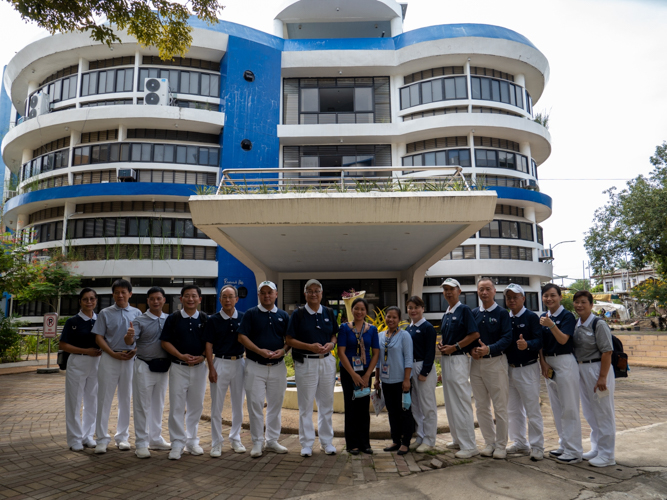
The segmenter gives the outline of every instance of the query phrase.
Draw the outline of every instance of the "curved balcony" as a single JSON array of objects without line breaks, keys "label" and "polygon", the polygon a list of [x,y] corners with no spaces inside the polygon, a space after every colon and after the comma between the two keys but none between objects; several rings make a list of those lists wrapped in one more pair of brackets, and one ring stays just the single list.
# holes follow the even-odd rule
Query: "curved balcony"
[{"label": "curved balcony", "polygon": [[511,260],[499,259],[478,259],[454,260],[442,260],[433,265],[429,270],[429,275],[457,275],[474,276],[478,275],[485,276],[494,276],[499,274],[501,268],[503,275],[539,277],[540,281],[547,281],[551,280],[553,275],[551,263],[534,261]]}]

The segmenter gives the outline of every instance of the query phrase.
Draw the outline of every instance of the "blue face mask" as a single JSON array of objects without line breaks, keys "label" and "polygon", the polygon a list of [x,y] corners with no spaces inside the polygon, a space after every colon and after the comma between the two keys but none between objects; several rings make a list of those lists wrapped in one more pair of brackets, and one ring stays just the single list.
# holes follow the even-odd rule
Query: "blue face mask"
[{"label": "blue face mask", "polygon": [[370,396],[371,391],[369,386],[365,388],[359,389],[355,389],[353,393],[353,399]]},{"label": "blue face mask", "polygon": [[402,394],[402,404],[403,410],[409,410],[411,406],[411,397],[410,392],[406,392]]}]

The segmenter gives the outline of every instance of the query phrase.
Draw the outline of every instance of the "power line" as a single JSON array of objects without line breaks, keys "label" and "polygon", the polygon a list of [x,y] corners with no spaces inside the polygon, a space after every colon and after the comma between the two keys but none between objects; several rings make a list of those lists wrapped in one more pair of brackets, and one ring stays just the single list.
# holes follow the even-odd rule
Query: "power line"
[{"label": "power line", "polygon": [[558,178],[554,179],[538,179],[541,181],[629,181],[633,179],[626,178]]}]

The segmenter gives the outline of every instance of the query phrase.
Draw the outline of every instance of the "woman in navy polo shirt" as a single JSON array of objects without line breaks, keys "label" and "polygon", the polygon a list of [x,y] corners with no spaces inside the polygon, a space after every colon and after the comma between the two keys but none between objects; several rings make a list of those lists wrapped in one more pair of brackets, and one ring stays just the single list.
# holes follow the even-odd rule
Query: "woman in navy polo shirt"
[{"label": "woman in navy polo shirt", "polygon": [[[357,455],[362,451],[368,454],[372,454],[369,435],[370,427],[369,397],[353,398],[354,389],[370,387],[374,369],[379,358],[379,348],[378,333],[376,327],[364,322],[368,312],[368,302],[363,298],[356,298],[352,304],[353,321],[341,325],[338,336],[338,352],[340,360],[340,376],[344,395],[345,413],[345,428],[346,450],[353,455]],[[372,357],[369,349],[373,348]]]},{"label": "woman in navy polo shirt", "polygon": [[[97,305],[97,294],[92,288],[83,288],[79,294],[80,312],[66,321],[60,340],[59,349],[71,353],[67,362],[66,379],[66,430],[68,445],[73,451],[82,451],[84,446],[95,448],[96,442],[93,438],[95,430],[97,406],[97,391],[98,387],[97,374],[101,351],[96,342],[96,336],[90,332],[97,318],[94,310]],[[83,402],[82,418],[80,418],[81,406]]]}]

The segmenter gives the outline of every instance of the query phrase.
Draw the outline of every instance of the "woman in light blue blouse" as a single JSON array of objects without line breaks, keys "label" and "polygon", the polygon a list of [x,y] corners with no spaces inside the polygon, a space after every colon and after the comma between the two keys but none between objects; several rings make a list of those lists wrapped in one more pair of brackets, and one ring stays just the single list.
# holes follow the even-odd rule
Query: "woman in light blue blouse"
[{"label": "woman in light blue blouse", "polygon": [[381,385],[389,417],[390,428],[393,445],[383,449],[388,452],[397,451],[399,455],[404,455],[408,452],[411,438],[414,431],[414,422],[410,408],[404,409],[402,401],[404,393],[409,393],[411,387],[410,380],[413,361],[413,348],[411,336],[407,331],[399,329],[400,316],[401,312],[397,306],[391,306],[386,310],[385,319],[388,328],[379,334],[380,355],[376,370],[375,389]]}]

